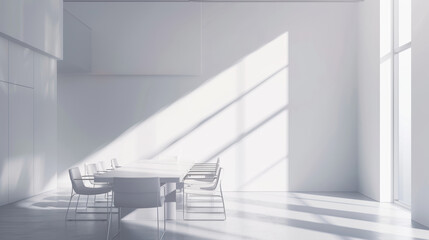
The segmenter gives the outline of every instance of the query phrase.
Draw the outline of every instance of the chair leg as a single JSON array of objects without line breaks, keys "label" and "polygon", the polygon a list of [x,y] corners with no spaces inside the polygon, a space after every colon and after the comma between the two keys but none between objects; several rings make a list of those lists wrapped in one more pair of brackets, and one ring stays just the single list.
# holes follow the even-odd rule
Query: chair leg
[{"label": "chair leg", "polygon": [[120,233],[121,229],[121,208],[118,208],[118,233]]},{"label": "chair leg", "polygon": [[110,206],[109,210],[108,219],[107,218],[108,223],[107,236],[107,240],[109,240],[110,235],[110,231],[112,218],[112,212],[113,202],[112,200]]},{"label": "chair leg", "polygon": [[77,211],[80,199],[80,195],[81,196],[79,193],[78,196],[77,202],[75,208],[75,221],[77,218]]},{"label": "chair leg", "polygon": [[160,236],[159,229],[160,231],[159,224],[159,209],[157,206],[157,239],[160,240]]},{"label": "chair leg", "polygon": [[[207,195],[198,194],[194,194],[184,193],[183,202],[183,211],[184,215],[183,219],[186,221],[225,221],[226,219],[226,210],[224,198],[221,183],[220,186],[220,195],[212,195],[209,201],[210,205],[212,206],[203,206],[197,207],[199,206],[189,206],[188,208],[187,204],[189,200],[189,197],[191,202],[194,195],[197,196],[205,196]],[[223,218],[221,219],[198,219],[186,218],[185,215],[185,211],[189,208],[208,208],[212,207],[213,208],[219,208],[221,207],[216,207],[212,204],[214,204],[214,197],[219,198],[221,198],[222,207],[222,211],[212,212],[196,212],[192,211],[189,213],[208,213],[219,214],[223,214]],[[207,197],[209,197],[208,194]]]},{"label": "chair leg", "polygon": [[166,220],[165,214],[166,216],[165,206],[165,202],[164,204],[164,230],[161,235],[160,233],[160,229],[159,222],[160,221],[159,216],[159,207],[157,207],[157,240],[162,240],[166,231],[166,225],[165,218]]},{"label": "chair leg", "polygon": [[222,185],[220,182],[220,190],[222,202],[224,215],[224,219],[226,220],[226,211],[225,206],[223,193],[222,189]]},{"label": "chair leg", "polygon": [[[107,199],[106,208],[106,218],[110,217],[109,216],[109,202]],[[94,201],[94,206],[96,204]]]},{"label": "chair leg", "polygon": [[88,208],[88,203],[90,195],[87,195],[86,206],[86,211]]},{"label": "chair leg", "polygon": [[167,214],[166,209],[166,205],[164,201],[164,230],[163,234],[165,234],[166,230],[166,219],[167,215],[166,212]]},{"label": "chair leg", "polygon": [[183,220],[185,220],[185,188],[184,186],[182,193],[182,204],[183,206],[182,205]]},{"label": "chair leg", "polygon": [[73,199],[74,193],[73,195],[73,191],[72,189],[71,196],[70,197],[68,206],[65,218],[67,221],[68,217],[68,213],[70,208],[72,197]]}]

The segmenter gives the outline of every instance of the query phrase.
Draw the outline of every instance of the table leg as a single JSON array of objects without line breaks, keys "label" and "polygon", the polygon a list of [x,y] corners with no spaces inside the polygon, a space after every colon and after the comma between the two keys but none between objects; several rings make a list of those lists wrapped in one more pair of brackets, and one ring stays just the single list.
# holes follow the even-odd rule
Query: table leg
[{"label": "table leg", "polygon": [[166,183],[166,189],[168,194],[167,195],[165,201],[166,201],[167,217],[168,220],[175,220],[176,218],[176,183]]}]

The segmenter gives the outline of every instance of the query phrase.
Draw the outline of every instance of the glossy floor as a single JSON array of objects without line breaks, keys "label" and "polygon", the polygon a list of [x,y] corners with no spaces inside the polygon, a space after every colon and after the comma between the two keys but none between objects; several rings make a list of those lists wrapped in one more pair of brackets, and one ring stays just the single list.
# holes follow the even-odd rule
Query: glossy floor
[{"label": "glossy floor", "polygon": [[[271,192],[230,192],[225,194],[226,198],[227,216],[227,221],[183,221],[181,212],[177,213],[178,220],[167,222],[167,232],[163,239],[203,240],[216,239],[307,239],[315,240],[326,239],[372,239],[401,240],[412,239],[416,240],[425,239],[429,240],[429,230],[411,222],[409,211],[392,204],[374,202],[357,193],[293,193]],[[102,221],[71,222],[63,220],[68,199],[67,193],[59,192],[51,192],[16,203],[0,207],[0,239],[10,240],[17,239],[41,239],[45,240],[54,239],[106,239],[107,223]],[[151,220],[155,211],[145,211],[131,213],[123,219],[121,234],[115,239],[155,239],[156,221]],[[117,231],[117,220],[113,224],[113,232]],[[106,215],[100,214],[95,217],[102,218]]]}]

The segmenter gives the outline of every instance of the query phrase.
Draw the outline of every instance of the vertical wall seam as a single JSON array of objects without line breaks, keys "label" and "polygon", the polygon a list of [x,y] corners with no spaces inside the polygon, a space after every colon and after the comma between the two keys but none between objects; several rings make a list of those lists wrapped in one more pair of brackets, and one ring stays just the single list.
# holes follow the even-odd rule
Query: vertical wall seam
[{"label": "vertical wall seam", "polygon": [[[10,201],[10,187],[9,189],[10,183],[9,179],[10,165],[9,163],[10,159],[10,141],[9,143],[10,137],[10,120],[9,122],[10,114],[10,87],[8,83],[6,83],[7,89],[7,103],[8,107],[7,124],[8,129],[7,140],[8,146],[6,164],[7,172],[6,170],[7,176],[7,203],[11,202]],[[10,51],[9,40],[7,40],[7,52],[8,54],[7,59],[8,67],[7,81],[10,82]]]},{"label": "vertical wall seam", "polygon": [[55,151],[56,159],[55,158],[56,164],[55,168],[56,176],[56,182],[55,189],[58,189],[58,171],[59,147],[59,136],[58,132],[59,127],[58,120],[58,65],[58,61],[54,59],[50,60],[55,62],[55,73],[54,77],[55,87],[55,113],[56,117],[55,121],[56,125],[56,130],[55,134],[56,136],[55,143],[56,147]]},{"label": "vertical wall seam", "polygon": [[203,62],[203,4],[201,1],[200,6],[200,73],[202,76],[204,71]]},{"label": "vertical wall seam", "polygon": [[396,12],[397,10],[397,1],[391,0],[392,7],[391,18],[391,38],[392,36],[391,43],[391,51],[392,55],[391,64],[391,78],[390,80],[392,88],[391,97],[391,137],[390,141],[391,147],[391,157],[390,161],[391,167],[391,174],[390,178],[391,186],[391,190],[390,188],[391,194],[390,199],[393,203],[395,200],[395,187],[394,183],[395,173],[395,151],[396,153],[395,144],[395,113],[396,115],[395,106],[395,78],[396,80],[395,67],[396,63],[395,59],[395,55],[396,33],[397,35],[396,26],[396,16],[398,16]]},{"label": "vertical wall seam", "polygon": [[33,187],[33,191],[32,195],[36,195],[35,184],[36,177],[35,170],[35,142],[36,138],[35,133],[35,95],[35,54],[36,53],[32,52],[33,58],[33,72],[32,76],[33,78],[33,87],[32,91],[33,95],[33,159],[32,157],[33,165],[33,179],[32,183]]}]

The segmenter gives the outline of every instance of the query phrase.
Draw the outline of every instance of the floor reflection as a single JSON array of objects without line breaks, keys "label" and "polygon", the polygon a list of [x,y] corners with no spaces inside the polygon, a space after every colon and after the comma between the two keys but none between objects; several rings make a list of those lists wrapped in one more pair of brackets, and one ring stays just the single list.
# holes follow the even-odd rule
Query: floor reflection
[{"label": "floor reflection", "polygon": [[[395,205],[375,202],[357,193],[297,193],[275,192],[226,192],[225,196],[227,212],[227,220],[219,222],[181,221],[181,199],[179,199],[177,216],[179,220],[167,222],[167,232],[163,239],[170,240],[250,239],[252,240],[265,239],[338,239],[347,240],[352,239],[429,240],[429,229],[411,221],[410,212]],[[68,195],[67,191],[57,191],[44,194],[19,202],[0,207],[0,238],[9,240],[20,239],[67,239],[71,240],[78,239],[106,239],[107,222],[64,222],[64,215],[67,207]],[[142,209],[127,215],[122,222],[121,234],[115,239],[129,240],[140,239],[156,239],[156,218],[153,209]],[[113,217],[113,233],[116,233],[118,225],[117,219]]]}]

